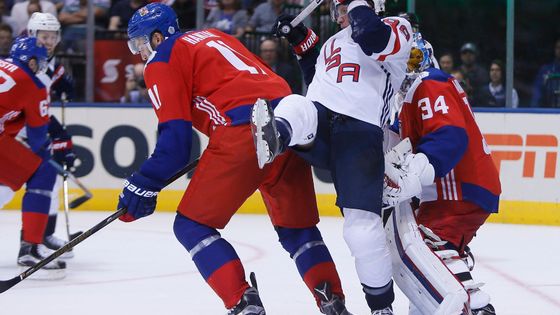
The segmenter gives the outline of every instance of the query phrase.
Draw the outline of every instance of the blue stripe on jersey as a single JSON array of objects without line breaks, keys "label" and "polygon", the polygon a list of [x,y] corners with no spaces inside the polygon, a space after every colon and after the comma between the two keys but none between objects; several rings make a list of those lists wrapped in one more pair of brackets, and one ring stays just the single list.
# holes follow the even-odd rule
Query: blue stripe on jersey
[{"label": "blue stripe on jersey", "polygon": [[315,72],[315,68],[317,60],[320,54],[319,50],[315,47],[302,56],[298,61],[301,70],[303,75],[304,81],[307,86],[312,82]]},{"label": "blue stripe on jersey", "polygon": [[176,34],[171,36],[161,43],[157,48],[157,50],[155,56],[146,64],[149,64],[155,62],[161,62],[168,63],[169,61],[173,46],[178,38],[184,34],[182,33],[178,33]]},{"label": "blue stripe on jersey", "polygon": [[422,78],[423,81],[429,80],[433,80],[441,82],[446,82],[452,77],[451,75],[446,73],[439,69],[433,67],[426,70],[424,71],[428,73],[428,76]]},{"label": "blue stripe on jersey", "polygon": [[276,227],[276,231],[279,237],[279,240],[285,250],[289,253],[291,258],[302,249],[295,261],[296,265],[301,276],[304,277],[308,270],[317,265],[324,262],[332,262],[332,258],[326,246],[323,244],[307,247],[306,246],[315,242],[322,242],[323,240],[319,230],[316,226],[308,228],[290,228]]},{"label": "blue stripe on jersey", "polygon": [[[230,125],[233,126],[249,123],[250,119],[251,111],[254,104],[248,104],[246,105],[242,105],[227,111],[225,113],[231,121]],[[269,101],[274,110],[282,98],[277,98]]]},{"label": "blue stripe on jersey", "polygon": [[388,120],[390,113],[390,101],[394,93],[390,79],[390,75],[391,75],[389,71],[387,71],[383,65],[380,65],[386,76],[385,86],[383,94],[383,103],[384,101],[383,107],[381,113],[382,114],[380,118],[380,126],[383,126]]},{"label": "blue stripe on jersey", "polygon": [[158,137],[155,149],[149,159],[144,162],[140,169],[140,173],[147,177],[158,181],[158,188],[164,188],[160,183],[164,183],[173,176],[187,164],[189,160],[192,142],[192,123],[182,120],[171,120],[158,125]]},{"label": "blue stripe on jersey", "polygon": [[348,13],[350,24],[352,28],[352,38],[361,48],[366,55],[370,56],[374,53],[382,52],[387,46],[389,42],[391,33],[391,28],[380,19],[370,7],[366,6],[357,6]]},{"label": "blue stripe on jersey", "polygon": [[486,211],[490,213],[497,213],[499,206],[499,196],[493,194],[486,189],[480,186],[468,183],[461,183],[461,188],[464,201],[465,200],[475,203]]},{"label": "blue stripe on jersey", "polygon": [[444,126],[432,132],[423,136],[421,139],[416,151],[424,153],[434,168],[436,177],[443,177],[453,169],[459,162],[462,158],[467,148],[468,142],[468,137],[465,129],[454,126]]},{"label": "blue stripe on jersey", "polygon": [[[227,263],[231,261],[239,259],[234,249],[228,242],[220,238],[205,247],[201,248],[199,252],[195,254],[192,258],[203,277],[208,280],[212,273]],[[196,222],[178,213],[176,216],[173,227],[175,235],[181,244],[189,251],[190,251],[202,241],[213,235],[221,235],[214,229]]]}]

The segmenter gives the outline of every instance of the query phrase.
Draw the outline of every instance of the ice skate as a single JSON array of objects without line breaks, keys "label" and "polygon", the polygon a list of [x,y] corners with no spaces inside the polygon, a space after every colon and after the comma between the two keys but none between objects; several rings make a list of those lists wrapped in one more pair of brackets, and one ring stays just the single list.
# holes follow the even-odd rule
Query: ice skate
[{"label": "ice skate", "polygon": [[228,311],[227,315],[266,315],[265,310],[259,296],[258,292],[258,288],[255,275],[252,271],[249,276],[252,287],[249,287],[244,293],[241,299],[237,305],[233,308]]},{"label": "ice skate", "polygon": [[[67,244],[67,242],[53,235],[50,235],[45,237],[43,243],[45,247],[53,251],[55,251]],[[66,259],[70,259],[74,257],[74,253],[72,249],[70,249],[60,256],[59,255],[59,259],[66,260]]]},{"label": "ice skate", "polygon": [[352,315],[346,308],[344,302],[341,298],[337,296],[332,294],[331,288],[329,283],[324,282],[315,287],[314,290],[316,295],[320,300],[320,309],[323,314],[332,315]]},{"label": "ice skate", "polygon": [[[48,256],[46,247],[42,244],[32,244],[22,240],[17,262],[22,272],[35,265]],[[66,262],[56,259],[47,264],[31,276],[30,279],[43,280],[55,280],[64,278],[65,276]]]},{"label": "ice skate", "polygon": [[488,304],[484,307],[479,309],[473,310],[472,311],[473,315],[495,315],[496,313],[494,307],[490,304]]},{"label": "ice skate", "polygon": [[265,164],[271,163],[277,155],[278,156],[281,152],[281,145],[280,136],[277,129],[273,110],[268,101],[263,99],[258,99],[252,108],[251,119],[251,125],[252,133],[256,149],[259,168],[263,168]]}]

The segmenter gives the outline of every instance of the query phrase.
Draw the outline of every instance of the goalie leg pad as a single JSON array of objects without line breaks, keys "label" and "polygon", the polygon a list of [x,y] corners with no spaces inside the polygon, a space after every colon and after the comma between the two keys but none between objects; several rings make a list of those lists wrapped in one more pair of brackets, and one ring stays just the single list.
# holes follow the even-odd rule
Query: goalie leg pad
[{"label": "goalie leg pad", "polygon": [[386,230],[393,261],[393,270],[394,280],[401,289],[419,311],[424,315],[433,314],[441,315],[462,314],[470,311],[468,305],[469,297],[464,287],[442,260],[442,256],[458,256],[457,252],[448,251],[441,253],[435,253],[425,244],[424,239],[417,226],[412,209],[409,203],[405,202],[396,206],[386,226]]},{"label": "goalie leg pad", "polygon": [[310,144],[314,140],[317,133],[318,121],[318,116],[317,109],[312,101],[300,95],[293,94],[283,98],[274,111],[275,118],[283,119],[289,123],[292,133],[289,146]]}]

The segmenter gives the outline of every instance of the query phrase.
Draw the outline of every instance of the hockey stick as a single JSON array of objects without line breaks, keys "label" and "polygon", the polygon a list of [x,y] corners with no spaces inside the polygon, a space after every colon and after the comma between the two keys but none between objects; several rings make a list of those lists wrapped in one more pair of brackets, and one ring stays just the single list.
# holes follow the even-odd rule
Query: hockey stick
[{"label": "hockey stick", "polygon": [[[69,218],[69,211],[68,180],[68,176],[63,176],[63,206],[64,210],[66,227],[67,235],[69,242],[73,238],[82,233],[81,231],[77,232],[73,234],[70,233]],[[67,101],[66,97],[66,93],[63,92],[61,96],[61,124],[64,130],[66,126],[65,123],[65,106]],[[64,164],[64,170],[68,170],[67,166],[68,165]]]},{"label": "hockey stick", "polygon": [[[100,230],[127,212],[127,208],[120,208],[108,217],[91,228],[76,237],[50,255],[12,279],[0,281],[0,294],[8,290],[55,259]],[[184,167],[184,168],[165,183],[169,185],[180,177],[195,169],[198,163],[199,159],[197,158]]]},{"label": "hockey stick", "polygon": [[323,1],[324,0],[312,0],[295,18],[291,21],[289,25],[283,25],[281,29],[280,30],[281,33],[285,36],[290,33],[291,29],[295,27],[299,24],[305,19],[319,6],[320,6]]},{"label": "hockey stick", "polygon": [[48,161],[57,171],[60,175],[69,179],[77,185],[85,194],[69,202],[69,209],[73,209],[79,206],[85,202],[92,198],[92,194],[72,173],[65,169],[59,164],[52,159]]}]

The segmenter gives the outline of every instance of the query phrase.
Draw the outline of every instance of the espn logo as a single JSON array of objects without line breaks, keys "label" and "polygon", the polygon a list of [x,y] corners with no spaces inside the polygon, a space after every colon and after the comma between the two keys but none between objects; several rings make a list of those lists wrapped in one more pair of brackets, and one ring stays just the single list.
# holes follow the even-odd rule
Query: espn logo
[{"label": "espn logo", "polygon": [[125,180],[124,185],[126,188],[128,190],[141,197],[145,197],[147,198],[154,197],[158,195],[158,192],[151,191],[144,189],[142,189],[132,184],[127,180]]},{"label": "espn logo", "polygon": [[[556,174],[559,148],[558,145],[558,139],[555,135],[545,134],[529,134],[524,136],[519,134],[485,134],[484,136],[488,144],[492,146],[492,156],[496,167],[500,172],[502,161],[523,161],[522,177],[527,178],[543,177],[546,178],[556,178]],[[544,152],[544,173],[535,175],[535,167],[537,160],[537,155],[542,157]],[[542,161],[539,157],[539,162]]]}]

